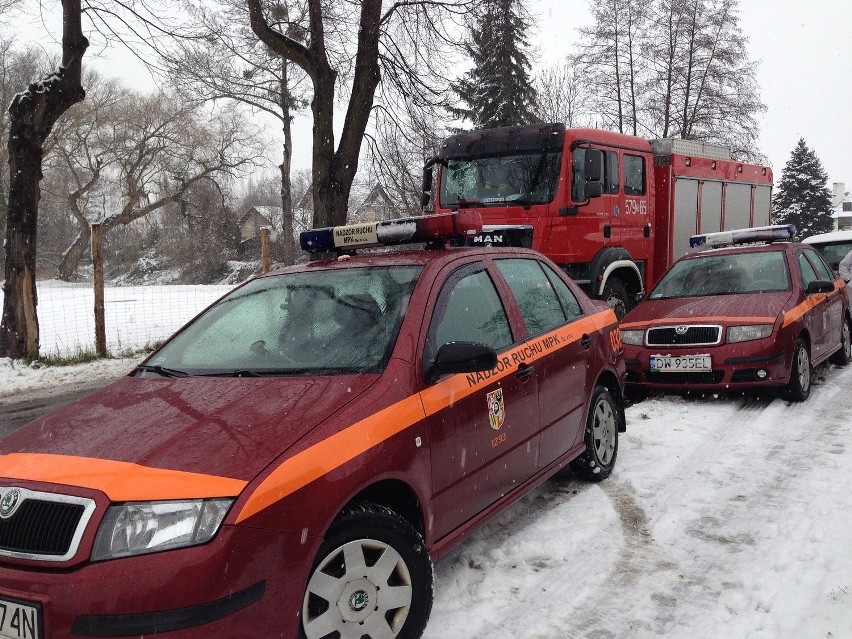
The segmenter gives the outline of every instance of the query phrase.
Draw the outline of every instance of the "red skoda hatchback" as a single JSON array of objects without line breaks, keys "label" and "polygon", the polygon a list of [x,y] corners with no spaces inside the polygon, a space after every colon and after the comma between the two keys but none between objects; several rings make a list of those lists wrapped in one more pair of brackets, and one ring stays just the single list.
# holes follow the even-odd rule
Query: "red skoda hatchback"
[{"label": "red skoda hatchback", "polygon": [[243,638],[417,638],[427,622],[432,603],[432,561],[533,487],[566,465],[581,477],[600,481],[612,471],[625,421],[622,400],[624,365],[615,314],[604,303],[591,301],[554,264],[539,254],[525,249],[442,248],[448,238],[464,241],[472,229],[451,215],[316,230],[303,237],[304,248],[322,251],[412,240],[440,244],[434,249],[351,255],[289,268],[253,279],[212,305],[123,379],[0,440],[0,637],[19,639],[166,636],[176,639]]},{"label": "red skoda hatchback", "polygon": [[793,401],[804,401],[810,394],[812,368],[829,359],[843,366],[851,359],[849,298],[845,283],[833,273],[822,257],[809,245],[787,242],[754,244],[755,240],[795,236],[795,228],[785,226],[694,236],[692,244],[730,245],[690,254],[676,262],[643,301],[624,317],[621,327],[630,389],[643,393],[658,391],[718,391],[778,386]]}]

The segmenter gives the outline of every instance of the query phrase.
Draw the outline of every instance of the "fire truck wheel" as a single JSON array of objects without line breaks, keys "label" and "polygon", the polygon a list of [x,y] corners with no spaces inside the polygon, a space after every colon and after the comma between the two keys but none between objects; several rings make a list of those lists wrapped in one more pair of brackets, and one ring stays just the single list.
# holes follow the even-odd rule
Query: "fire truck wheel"
[{"label": "fire truck wheel", "polygon": [[811,376],[812,372],[808,348],[805,342],[802,338],[798,338],[795,345],[792,364],[790,374],[790,379],[786,388],[786,398],[792,401],[799,402],[805,401],[809,397],[811,386]]},{"label": "fire truck wheel", "polygon": [[850,342],[850,327],[851,321],[847,319],[843,323],[841,340],[842,344],[841,349],[834,353],[831,358],[831,362],[840,366],[846,366],[852,359],[852,342]]},{"label": "fire truck wheel", "polygon": [[604,286],[602,294],[602,298],[614,311],[619,322],[630,309],[631,305],[626,287],[621,280],[615,277],[610,277]]},{"label": "fire truck wheel", "polygon": [[421,635],[430,614],[432,603],[432,565],[422,537],[409,522],[389,508],[364,502],[346,508],[333,523],[316,557],[304,595],[302,611],[302,639],[319,639],[330,635],[345,639],[380,638],[415,639]]},{"label": "fire truck wheel", "polygon": [[603,480],[609,476],[615,464],[618,448],[618,430],[624,419],[622,409],[613,399],[606,387],[597,385],[592,395],[585,433],[586,450],[569,464],[571,471],[578,477],[595,482]]}]

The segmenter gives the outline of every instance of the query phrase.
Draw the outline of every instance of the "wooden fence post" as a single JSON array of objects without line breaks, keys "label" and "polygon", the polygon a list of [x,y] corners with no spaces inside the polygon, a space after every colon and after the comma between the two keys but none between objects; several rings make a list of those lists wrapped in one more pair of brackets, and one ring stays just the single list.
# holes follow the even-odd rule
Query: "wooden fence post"
[{"label": "wooden fence post", "polygon": [[104,284],[103,261],[101,251],[101,223],[91,225],[91,251],[94,274],[94,303],[95,337],[96,352],[98,356],[103,357],[107,356],[105,329]]},{"label": "wooden fence post", "polygon": [[270,247],[269,243],[270,239],[270,227],[261,227],[260,230],[263,274],[269,272],[270,268]]}]

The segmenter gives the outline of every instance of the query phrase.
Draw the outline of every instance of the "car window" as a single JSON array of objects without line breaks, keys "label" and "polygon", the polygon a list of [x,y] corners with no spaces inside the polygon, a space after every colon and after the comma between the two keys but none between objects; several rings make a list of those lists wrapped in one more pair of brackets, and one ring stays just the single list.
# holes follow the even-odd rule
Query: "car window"
[{"label": "car window", "polygon": [[774,292],[790,290],[790,277],[784,250],[744,253],[734,253],[705,255],[676,262],[657,284],[650,295],[651,299],[716,295],[727,295],[764,292]]},{"label": "car window", "polygon": [[804,287],[806,287],[813,281],[819,279],[813,267],[804,254],[800,252],[798,256],[798,261]]},{"label": "car window", "polygon": [[561,303],[566,316],[569,322],[582,316],[583,312],[578,300],[571,290],[553,269],[543,263],[542,267],[554,288]]},{"label": "car window", "polygon": [[830,268],[826,265],[824,261],[815,250],[808,248],[810,249],[804,249],[803,253],[807,256],[816,273],[821,280],[833,281],[834,277]]},{"label": "car window", "polygon": [[455,341],[476,342],[483,343],[499,351],[512,344],[513,340],[507,315],[494,285],[484,266],[480,264],[477,271],[471,273],[467,268],[450,278],[441,291],[431,323],[427,340],[427,360],[431,361],[439,348],[444,344]]},{"label": "car window", "polygon": [[561,303],[553,286],[537,259],[500,259],[494,261],[517,301],[530,336],[535,336],[553,329],[565,323],[566,316]]},{"label": "car window", "polygon": [[322,270],[306,273],[291,273],[257,279],[236,290],[215,304],[153,356],[147,364],[203,375],[224,374],[246,371],[259,374],[296,375],[379,372],[387,362],[421,267],[400,266]]}]

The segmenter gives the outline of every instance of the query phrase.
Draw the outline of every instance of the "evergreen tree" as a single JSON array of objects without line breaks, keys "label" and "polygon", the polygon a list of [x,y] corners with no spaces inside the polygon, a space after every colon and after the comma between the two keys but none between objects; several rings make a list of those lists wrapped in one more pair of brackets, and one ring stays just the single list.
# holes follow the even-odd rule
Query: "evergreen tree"
[{"label": "evergreen tree", "polygon": [[831,192],[827,186],[828,176],[816,154],[807,145],[801,137],[782,172],[781,179],[773,199],[772,215],[774,223],[795,225],[799,237],[828,232],[833,229]]},{"label": "evergreen tree", "polygon": [[453,115],[470,121],[475,129],[527,124],[535,121],[535,94],[530,75],[531,66],[526,50],[528,46],[526,31],[531,24],[522,0],[485,0],[474,16],[474,24],[471,28],[470,39],[465,47],[475,66],[452,87],[466,106],[449,109]]}]

